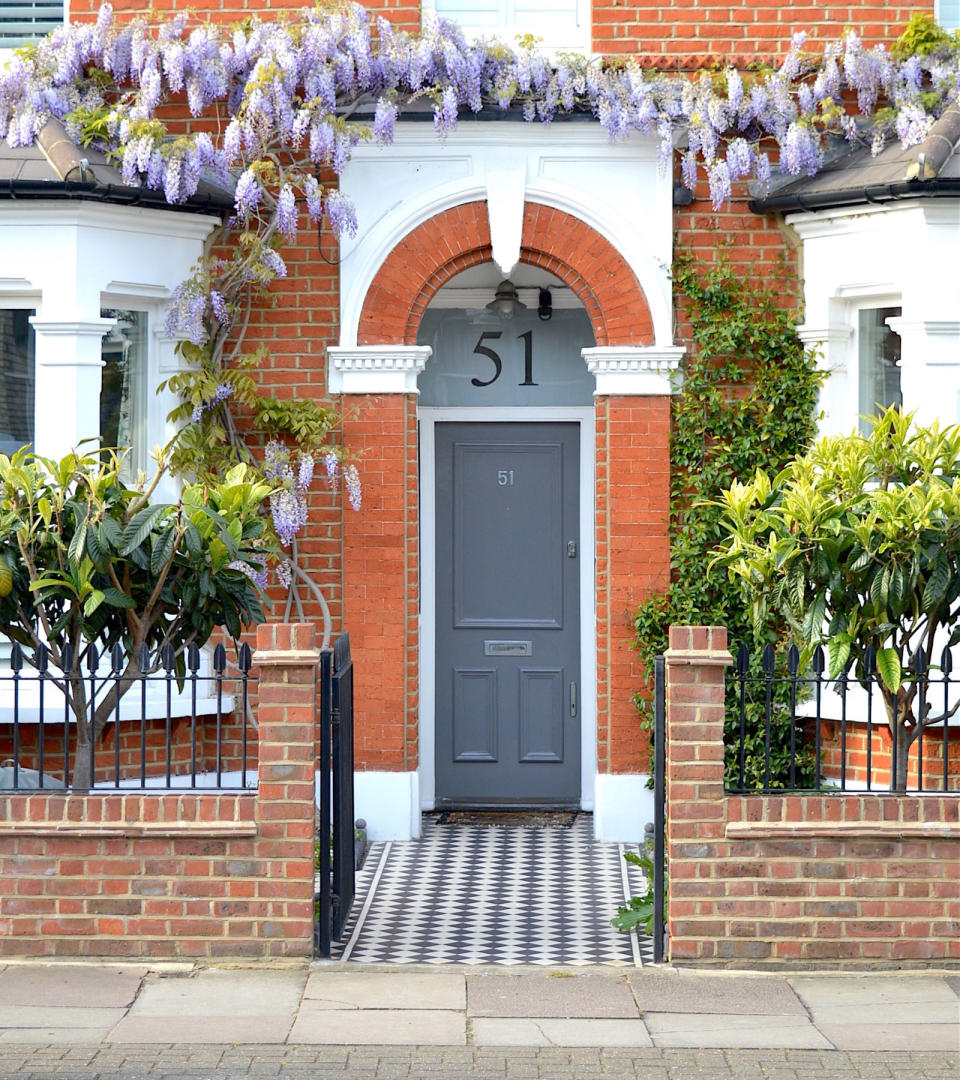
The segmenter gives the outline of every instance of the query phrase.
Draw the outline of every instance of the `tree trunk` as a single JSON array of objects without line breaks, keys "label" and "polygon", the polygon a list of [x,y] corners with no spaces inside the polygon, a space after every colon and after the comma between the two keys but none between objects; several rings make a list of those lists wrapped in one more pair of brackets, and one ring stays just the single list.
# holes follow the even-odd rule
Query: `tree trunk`
[{"label": "tree trunk", "polygon": [[82,733],[78,733],[77,749],[72,771],[69,790],[76,793],[82,793],[90,790],[94,787],[95,770],[91,755],[94,744],[89,737],[85,738]]},{"label": "tree trunk", "polygon": [[894,742],[891,749],[895,752],[895,769],[891,761],[891,769],[890,790],[899,793],[906,792],[908,780],[909,752],[912,741],[911,733],[901,721],[894,726],[892,733]]}]

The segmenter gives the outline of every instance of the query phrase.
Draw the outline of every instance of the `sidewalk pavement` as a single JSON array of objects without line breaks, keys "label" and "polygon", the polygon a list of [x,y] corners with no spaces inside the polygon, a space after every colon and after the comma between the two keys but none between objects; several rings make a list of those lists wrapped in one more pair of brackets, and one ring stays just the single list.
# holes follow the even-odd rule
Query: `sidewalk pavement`
[{"label": "sidewalk pavement", "polygon": [[482,968],[290,963],[211,965],[171,962],[151,964],[22,961],[0,965],[0,1062],[7,1046],[192,1045],[349,1046],[623,1048],[710,1048],[830,1051],[938,1052],[957,1069],[960,1052],[960,974],[917,972],[779,974],[661,969]]}]

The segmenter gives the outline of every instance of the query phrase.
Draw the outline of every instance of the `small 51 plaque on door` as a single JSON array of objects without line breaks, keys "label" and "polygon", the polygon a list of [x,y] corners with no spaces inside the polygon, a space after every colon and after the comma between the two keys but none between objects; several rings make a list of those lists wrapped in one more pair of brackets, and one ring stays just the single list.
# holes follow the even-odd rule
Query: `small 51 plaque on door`
[{"label": "small 51 plaque on door", "polygon": [[484,656],[533,656],[533,643],[529,640],[524,641],[512,640],[484,640]]}]

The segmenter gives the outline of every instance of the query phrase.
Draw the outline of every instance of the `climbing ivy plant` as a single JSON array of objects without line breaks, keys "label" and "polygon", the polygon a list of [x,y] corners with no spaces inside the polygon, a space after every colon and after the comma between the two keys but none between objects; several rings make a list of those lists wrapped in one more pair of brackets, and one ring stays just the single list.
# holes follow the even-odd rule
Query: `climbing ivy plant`
[{"label": "climbing ivy plant", "polygon": [[[671,443],[671,582],[665,593],[642,604],[634,615],[635,644],[645,662],[648,682],[652,677],[654,657],[666,650],[670,624],[714,624],[727,626],[734,649],[743,642],[757,658],[764,643],[787,637],[787,625],[773,614],[758,637],[748,605],[724,568],[711,566],[715,545],[724,537],[717,497],[739,477],[752,476],[758,467],[774,474],[810,444],[816,432],[817,402],[822,375],[796,332],[796,310],[789,304],[796,282],[785,266],[766,282],[745,276],[742,264],[732,261],[731,253],[721,250],[709,265],[681,253],[672,272],[678,310],[689,323],[692,346],[685,366],[683,393],[674,398]],[[763,776],[763,733],[758,724],[754,736],[748,733],[746,781]],[[774,731],[772,773],[785,772],[789,754],[789,730]],[[652,730],[652,706],[646,689],[636,696],[645,729]],[[811,762],[802,761],[800,780],[812,779]],[[733,738],[727,748],[727,773],[734,765]],[[738,717],[734,707],[727,716]]]}]

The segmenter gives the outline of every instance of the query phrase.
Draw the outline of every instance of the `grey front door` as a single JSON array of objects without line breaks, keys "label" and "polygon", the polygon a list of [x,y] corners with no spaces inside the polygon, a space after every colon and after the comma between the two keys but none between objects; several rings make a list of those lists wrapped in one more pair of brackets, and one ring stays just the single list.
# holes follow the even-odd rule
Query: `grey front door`
[{"label": "grey front door", "polygon": [[440,806],[511,806],[578,805],[580,796],[579,513],[579,427],[571,423],[440,423],[436,424],[436,642],[436,797]]}]

